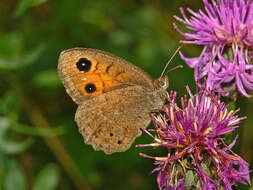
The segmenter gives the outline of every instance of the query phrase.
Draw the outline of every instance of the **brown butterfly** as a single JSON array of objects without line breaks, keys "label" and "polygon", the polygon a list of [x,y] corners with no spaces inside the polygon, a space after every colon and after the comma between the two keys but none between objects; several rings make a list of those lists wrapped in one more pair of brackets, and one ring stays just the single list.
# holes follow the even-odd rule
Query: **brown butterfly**
[{"label": "brown butterfly", "polygon": [[166,75],[154,81],[146,72],[121,58],[106,52],[94,49],[78,48],[73,48],[61,52],[58,64],[58,72],[67,92],[78,105],[75,116],[75,120],[79,127],[79,131],[83,136],[85,143],[92,145],[95,150],[101,150],[108,154],[126,151],[131,145],[137,137],[141,135],[140,128],[147,127],[150,122],[150,112],[161,108],[167,96],[168,80]]}]

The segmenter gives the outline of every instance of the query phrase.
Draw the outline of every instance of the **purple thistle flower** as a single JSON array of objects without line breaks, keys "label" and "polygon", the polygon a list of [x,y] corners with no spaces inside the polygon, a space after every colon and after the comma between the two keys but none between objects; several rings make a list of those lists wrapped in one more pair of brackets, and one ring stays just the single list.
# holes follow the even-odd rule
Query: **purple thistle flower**
[{"label": "purple thistle flower", "polygon": [[169,97],[170,103],[164,106],[160,112],[152,116],[152,120],[155,127],[155,135],[151,134],[150,130],[142,129],[154,139],[154,143],[142,145],[137,145],[137,147],[143,147],[147,146],[158,147],[163,147],[168,151],[167,155],[154,157],[140,153],[141,156],[155,160],[154,164],[157,166],[151,173],[158,172],[157,181],[159,189],[172,190],[193,189],[214,190],[219,189],[232,190],[232,185],[236,185],[237,183],[250,184],[249,169],[249,164],[231,150],[237,139],[236,137],[229,146],[225,144],[225,139],[222,135],[232,132],[238,127],[239,122],[246,118],[236,116],[237,111],[229,111],[225,103],[219,101],[219,96],[214,96],[214,93],[207,90],[201,90],[193,96],[187,86],[187,90],[190,96],[189,101],[186,96],[181,98],[181,102],[182,108],[179,108],[176,102],[176,93],[171,93]]},{"label": "purple thistle flower", "polygon": [[241,94],[248,98],[251,97],[247,91],[253,90],[253,7],[253,0],[248,0],[246,3],[245,0],[212,0],[210,4],[208,0],[203,0],[205,11],[199,10],[199,12],[195,12],[188,8],[187,11],[192,15],[188,20],[182,8],[180,10],[184,19],[174,16],[177,20],[186,25],[187,28],[193,32],[182,32],[174,22],[174,27],[188,40],[182,40],[181,43],[195,44],[204,46],[203,50],[199,57],[191,58],[187,58],[180,52],[181,57],[195,72],[195,79],[200,85],[200,79],[207,76],[207,85],[209,87],[222,95],[227,96],[237,88]]}]

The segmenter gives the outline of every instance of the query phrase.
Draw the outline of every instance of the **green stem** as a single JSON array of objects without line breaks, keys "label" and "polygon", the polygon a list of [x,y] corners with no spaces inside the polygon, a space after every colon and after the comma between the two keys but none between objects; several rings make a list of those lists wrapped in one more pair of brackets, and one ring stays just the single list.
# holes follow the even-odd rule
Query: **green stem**
[{"label": "green stem", "polygon": [[253,119],[250,114],[252,111],[252,104],[250,100],[251,99],[248,99],[244,98],[243,102],[243,106],[245,106],[243,113],[246,113],[247,118],[244,122],[244,126],[242,127],[240,131],[241,139],[241,154],[242,154],[244,159],[251,164],[252,164],[253,160],[253,153],[252,149],[253,143],[252,144],[253,134],[253,129],[252,122],[253,124]]},{"label": "green stem", "polygon": [[[91,190],[90,186],[84,181],[83,177],[71,158],[64,147],[62,143],[58,137],[42,137],[44,141],[62,166],[67,174],[70,178],[76,187],[77,189],[84,190]],[[50,128],[50,126],[46,119],[45,119],[41,113],[39,108],[32,104],[29,100],[24,97],[22,97],[22,101],[23,107],[25,110],[30,120],[34,126],[38,128],[42,127],[45,128]]]}]

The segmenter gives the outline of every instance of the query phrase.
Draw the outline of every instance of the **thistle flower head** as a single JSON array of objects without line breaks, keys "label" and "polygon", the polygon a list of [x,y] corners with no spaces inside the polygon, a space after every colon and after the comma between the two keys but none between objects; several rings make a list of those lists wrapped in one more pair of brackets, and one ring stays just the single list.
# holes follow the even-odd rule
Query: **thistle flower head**
[{"label": "thistle flower head", "polygon": [[233,131],[244,117],[238,117],[236,114],[237,111],[228,111],[226,104],[220,101],[218,96],[215,95],[207,90],[201,90],[194,95],[191,94],[189,88],[187,88],[190,97],[188,101],[185,95],[181,100],[182,108],[179,108],[176,102],[176,93],[170,93],[170,103],[164,106],[158,114],[152,116],[152,120],[155,127],[155,135],[151,134],[150,130],[142,129],[153,138],[155,142],[151,144],[141,145],[137,145],[137,147],[151,146],[154,147],[163,147],[168,153],[164,156],[149,156],[141,153],[140,155],[144,157],[154,159],[156,167],[152,172],[158,172],[157,180],[159,188],[168,190],[187,189],[199,189],[208,190],[221,189],[232,190],[232,185],[239,183],[250,183],[249,174],[249,164],[231,150],[236,141],[236,137],[229,146],[226,144],[223,135]]},{"label": "thistle flower head", "polygon": [[174,27],[187,39],[180,42],[185,43],[190,43],[204,46],[201,54],[199,57],[191,58],[187,58],[181,53],[182,58],[195,72],[195,80],[199,82],[203,77],[207,77],[207,85],[216,91],[225,96],[229,95],[231,91],[237,90],[246,97],[250,97],[248,90],[249,91],[253,90],[253,20],[253,0],[203,0],[205,11],[200,10],[196,12],[188,8],[187,10],[191,15],[189,20],[182,8],[181,11],[183,18],[174,17],[179,21],[185,25],[189,30],[189,32],[182,32],[175,23]]}]

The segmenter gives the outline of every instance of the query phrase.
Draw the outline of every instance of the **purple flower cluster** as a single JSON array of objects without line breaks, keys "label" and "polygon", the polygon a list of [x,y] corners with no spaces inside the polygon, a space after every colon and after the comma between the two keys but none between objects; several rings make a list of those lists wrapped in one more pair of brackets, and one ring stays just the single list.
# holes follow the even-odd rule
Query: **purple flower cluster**
[{"label": "purple flower cluster", "polygon": [[[237,183],[250,184],[249,171],[249,164],[231,150],[236,141],[236,137],[230,145],[226,144],[222,135],[232,132],[236,129],[239,122],[246,117],[238,117],[236,114],[237,111],[229,111],[225,103],[219,101],[219,97],[207,90],[201,90],[194,95],[192,95],[188,87],[187,88],[190,97],[188,101],[186,96],[181,98],[181,109],[176,102],[176,93],[171,93],[169,97],[170,103],[164,106],[160,112],[152,117],[153,124],[155,125],[155,132],[154,136],[149,130],[142,129],[153,138],[155,142],[151,144],[141,145],[137,145],[137,147],[143,147],[147,146],[167,148],[168,153],[164,156],[153,157],[141,153],[140,155],[144,157],[154,159],[156,167],[152,172],[158,172],[157,180],[159,188],[169,190],[195,189],[212,190],[221,189],[232,190],[232,185],[236,185]],[[189,176],[195,176],[196,183],[189,183]]]},{"label": "purple flower cluster", "polygon": [[237,90],[246,97],[251,97],[248,91],[253,90],[253,7],[253,1],[249,0],[245,2],[245,0],[211,0],[211,4],[209,0],[203,0],[205,8],[205,12],[201,11],[195,12],[188,8],[187,11],[192,15],[188,19],[182,8],[181,11],[183,18],[174,17],[179,21],[185,25],[191,32],[182,32],[175,23],[174,27],[187,39],[180,42],[185,43],[190,43],[204,46],[201,54],[199,57],[191,58],[187,58],[180,52],[181,57],[195,72],[195,80],[200,84],[200,79],[207,77],[207,86],[225,96],[229,95],[233,91]]}]

